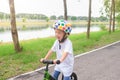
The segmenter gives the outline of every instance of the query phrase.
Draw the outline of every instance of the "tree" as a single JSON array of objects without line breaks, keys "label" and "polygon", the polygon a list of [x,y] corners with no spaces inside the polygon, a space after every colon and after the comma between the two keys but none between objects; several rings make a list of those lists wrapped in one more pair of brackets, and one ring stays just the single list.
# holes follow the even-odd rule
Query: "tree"
[{"label": "tree", "polygon": [[112,0],[113,12],[113,26],[112,30],[114,33],[115,29],[115,0]]},{"label": "tree", "polygon": [[109,33],[111,33],[111,29],[112,19],[112,4],[111,2],[110,11],[110,16],[109,27]]},{"label": "tree", "polygon": [[66,0],[63,0],[64,8],[64,19],[67,20],[67,5]]},{"label": "tree", "polygon": [[108,21],[107,17],[101,16],[97,19],[99,19],[99,21],[103,22],[104,21]]},{"label": "tree", "polygon": [[120,14],[120,0],[114,0],[115,4],[115,12]]},{"label": "tree", "polygon": [[111,29],[112,17],[112,9],[111,0],[104,0],[104,4],[105,8],[106,17],[109,18],[109,33],[111,33]]},{"label": "tree", "polygon": [[[113,10],[113,29],[114,31],[115,20],[119,23],[120,21],[120,0],[111,0],[113,1],[109,0],[104,0],[105,13],[110,14],[110,2],[112,2],[113,7],[112,12]],[[103,10],[104,12],[104,9]],[[115,18],[116,18],[117,19],[115,19]]]},{"label": "tree", "polygon": [[57,18],[59,19],[64,19],[64,17],[62,15]]},{"label": "tree", "polygon": [[88,18],[88,22],[87,33],[87,37],[89,40],[90,34],[90,30],[91,18],[91,6],[92,0],[89,0],[89,9]]},{"label": "tree", "polygon": [[77,20],[77,17],[76,16],[72,16],[71,19],[72,20]]},{"label": "tree", "polygon": [[10,13],[11,23],[11,30],[13,42],[14,43],[14,47],[16,52],[20,52],[21,50],[18,38],[18,32],[17,34],[16,24],[15,13],[14,4],[14,0],[9,0]]},{"label": "tree", "polygon": [[[110,20],[112,20],[111,23],[109,25],[111,24],[111,25],[113,24],[113,27],[112,30],[110,29],[111,26],[109,26],[109,32],[113,31],[114,32],[115,31],[115,20],[118,20],[117,17],[119,17],[119,14],[120,14],[120,0],[104,0],[104,7],[105,7],[105,11],[109,17],[109,18],[111,17],[111,19]],[[109,15],[112,14],[112,16]],[[113,21],[113,23],[112,22]],[[111,8],[112,7],[112,8]],[[116,18],[116,19],[115,18]],[[110,31],[111,30],[111,31]]]},{"label": "tree", "polygon": [[[115,29],[115,0],[110,0],[110,4],[111,2],[110,7],[110,18],[109,29],[109,33],[112,33],[110,32],[113,31],[114,33]],[[113,22],[113,27],[110,26],[112,26],[112,20]],[[111,30],[111,28],[113,29]]]},{"label": "tree", "polygon": [[0,13],[0,18],[1,20],[4,19],[4,13]]},{"label": "tree", "polygon": [[48,18],[46,18],[46,22],[49,22],[50,19]]},{"label": "tree", "polygon": [[5,20],[10,19],[10,15],[9,14],[5,14],[4,19],[7,19]]},{"label": "tree", "polygon": [[51,15],[53,16],[50,16],[51,21],[52,20],[56,20],[56,16],[55,15]]}]

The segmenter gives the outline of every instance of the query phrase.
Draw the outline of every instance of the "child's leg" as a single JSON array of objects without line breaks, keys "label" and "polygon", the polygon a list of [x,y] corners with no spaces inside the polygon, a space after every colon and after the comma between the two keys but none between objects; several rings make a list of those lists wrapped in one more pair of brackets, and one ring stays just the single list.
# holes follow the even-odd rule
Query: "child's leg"
[{"label": "child's leg", "polygon": [[59,77],[60,72],[55,70],[53,74],[53,77],[56,79],[54,80],[58,80],[58,75]]},{"label": "child's leg", "polygon": [[71,80],[70,77],[71,76],[64,76],[64,79],[62,80]]}]

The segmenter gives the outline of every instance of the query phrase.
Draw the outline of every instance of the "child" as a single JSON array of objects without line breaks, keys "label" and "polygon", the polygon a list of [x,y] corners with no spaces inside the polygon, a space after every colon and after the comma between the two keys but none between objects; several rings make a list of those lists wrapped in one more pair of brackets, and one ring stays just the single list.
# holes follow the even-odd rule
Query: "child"
[{"label": "child", "polygon": [[[57,80],[58,80],[58,75],[59,77],[60,72],[62,72],[64,76],[64,80],[70,80],[70,75],[72,74],[73,70],[74,58],[73,54],[73,50],[71,41],[67,38],[70,33],[72,29],[71,28],[71,24],[64,20],[57,20],[59,21],[55,22],[54,27],[56,39],[57,39],[54,43],[54,44],[45,57],[46,58],[41,59],[41,62],[46,59],[48,59],[48,57],[53,53],[51,52],[56,52],[56,54],[57,58],[58,59],[53,61],[54,63],[55,64],[56,64],[54,74],[53,73],[53,77]],[[60,61],[60,64],[57,64],[56,63],[57,60],[61,60]]]}]

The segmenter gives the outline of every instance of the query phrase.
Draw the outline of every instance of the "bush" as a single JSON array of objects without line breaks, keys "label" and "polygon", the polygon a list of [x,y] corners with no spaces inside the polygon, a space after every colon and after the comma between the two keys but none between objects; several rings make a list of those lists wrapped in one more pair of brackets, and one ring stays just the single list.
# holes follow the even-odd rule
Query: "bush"
[{"label": "bush", "polygon": [[120,30],[120,23],[118,23],[116,27],[117,30]]},{"label": "bush", "polygon": [[101,24],[100,27],[102,31],[103,31],[107,30],[105,25]]}]

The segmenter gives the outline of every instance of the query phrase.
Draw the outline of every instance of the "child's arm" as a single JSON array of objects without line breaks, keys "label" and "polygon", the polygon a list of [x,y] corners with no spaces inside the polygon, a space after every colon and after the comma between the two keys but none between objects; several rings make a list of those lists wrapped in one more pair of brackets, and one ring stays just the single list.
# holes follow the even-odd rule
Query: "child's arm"
[{"label": "child's arm", "polygon": [[66,52],[65,51],[62,55],[61,60],[60,58],[60,62],[63,62],[67,56],[69,54]]},{"label": "child's arm", "polygon": [[48,57],[54,52],[51,50],[49,50],[46,56],[44,57],[46,58],[43,58],[40,60],[41,62],[46,59],[50,58]]},{"label": "child's arm", "polygon": [[52,50],[49,50],[47,54],[44,59],[48,59],[49,57],[53,52]]},{"label": "child's arm", "polygon": [[[69,53],[65,52],[62,54],[61,60],[60,58],[60,62],[63,62],[64,61],[68,54]],[[54,64],[56,64],[56,61],[58,60],[54,60]]]}]

